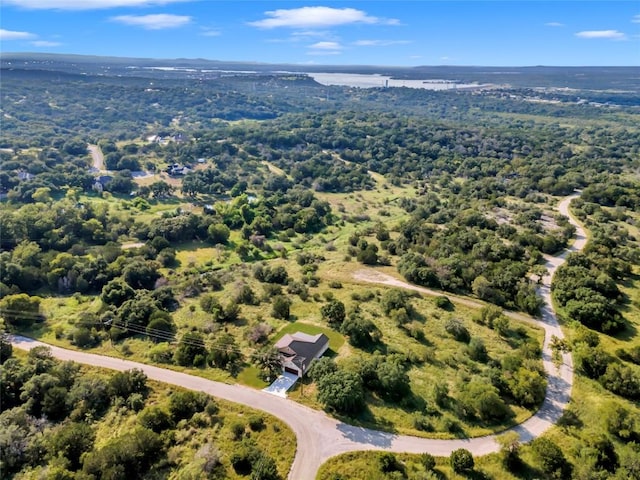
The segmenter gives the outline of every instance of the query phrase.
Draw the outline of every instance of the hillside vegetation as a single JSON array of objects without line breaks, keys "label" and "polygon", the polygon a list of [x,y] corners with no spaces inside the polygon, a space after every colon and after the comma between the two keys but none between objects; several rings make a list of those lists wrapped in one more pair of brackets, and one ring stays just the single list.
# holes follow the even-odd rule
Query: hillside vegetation
[{"label": "hillside vegetation", "polygon": [[[62,59],[45,67],[36,58],[29,68],[3,67],[3,126],[0,138],[0,313],[10,329],[54,344],[152,363],[214,379],[262,388],[274,379],[281,367],[273,345],[285,332],[327,333],[331,350],[290,393],[290,398],[358,425],[434,438],[463,438],[499,432],[530,417],[540,406],[547,384],[541,362],[542,330],[501,311],[518,311],[521,319],[538,316],[542,303],[535,288],[547,274],[544,257],[562,252],[574,239],[575,229],[555,208],[559,198],[581,190],[572,210],[590,232],[585,251],[571,255],[554,279],[553,297],[568,339],[553,343],[557,355],[571,350],[577,367],[571,410],[547,438],[554,446],[512,447],[521,462],[505,465],[499,457],[476,459],[476,471],[497,478],[506,475],[594,478],[627,474],[634,467],[624,462],[637,443],[640,387],[639,325],[640,205],[638,95],[594,88],[580,92],[580,99],[560,90],[513,86],[477,91],[426,91],[403,88],[369,89],[321,86],[303,74],[260,73],[230,77],[168,77],[138,69],[118,78],[93,58],[82,75]],[[398,464],[388,457],[380,476],[433,477],[413,457],[398,457]],[[168,447],[142,469],[168,476],[187,468]],[[438,291],[435,298],[366,281],[381,273]],[[360,466],[374,479],[375,461],[352,454],[332,461],[321,478],[340,475],[342,462]],[[285,476],[287,459],[265,444],[259,448]],[[556,444],[566,461],[548,467],[535,448],[556,454]],[[225,429],[205,415],[201,426],[223,436]],[[240,475],[222,453],[220,463],[227,475]],[[195,424],[192,433],[200,448],[207,444]],[[448,475],[445,460],[436,459],[441,475]],[[42,410],[34,410],[32,418],[50,418]],[[270,424],[250,438],[273,432]]]}]

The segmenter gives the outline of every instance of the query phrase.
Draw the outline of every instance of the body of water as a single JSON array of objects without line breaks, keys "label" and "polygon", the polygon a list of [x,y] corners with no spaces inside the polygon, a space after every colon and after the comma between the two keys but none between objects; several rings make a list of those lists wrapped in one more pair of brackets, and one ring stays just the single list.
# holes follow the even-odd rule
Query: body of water
[{"label": "body of water", "polygon": [[442,79],[416,80],[395,79],[389,76],[377,74],[330,73],[322,73],[308,72],[307,74],[317,82],[324,85],[334,85],[364,88],[397,87],[418,88],[422,89],[435,90],[470,89],[489,87],[489,84],[464,84],[449,80]]}]

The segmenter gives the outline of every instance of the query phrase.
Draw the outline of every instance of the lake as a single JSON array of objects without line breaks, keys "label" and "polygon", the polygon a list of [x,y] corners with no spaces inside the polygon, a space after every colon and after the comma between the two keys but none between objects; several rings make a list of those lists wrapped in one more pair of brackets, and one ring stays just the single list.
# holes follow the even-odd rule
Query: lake
[{"label": "lake", "polygon": [[487,84],[480,84],[476,83],[468,84],[457,83],[456,81],[441,79],[418,80],[396,79],[389,76],[377,74],[332,73],[327,73],[305,72],[317,82],[323,85],[334,85],[364,88],[397,87],[417,88],[421,89],[436,90],[471,89],[488,87],[493,85]]}]

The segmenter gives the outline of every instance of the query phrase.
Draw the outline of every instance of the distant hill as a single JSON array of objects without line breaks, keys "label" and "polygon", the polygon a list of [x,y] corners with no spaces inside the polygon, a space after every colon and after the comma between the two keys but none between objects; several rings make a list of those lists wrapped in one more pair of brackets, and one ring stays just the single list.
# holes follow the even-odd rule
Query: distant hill
[{"label": "distant hill", "polygon": [[275,64],[220,61],[203,59],[167,59],[108,57],[62,54],[38,53],[3,53],[0,57],[0,67],[4,69],[13,68],[111,76],[138,76],[160,78],[199,78],[205,76],[228,74],[253,76],[257,74],[291,72],[299,73],[312,72],[375,74],[387,75],[399,79],[414,79],[423,80],[444,79],[464,83],[487,83],[511,86],[517,88],[532,88],[539,87],[640,92],[640,67],[572,67],[550,66],[507,67],[493,66],[430,66],[404,67],[365,65],[309,65]]}]

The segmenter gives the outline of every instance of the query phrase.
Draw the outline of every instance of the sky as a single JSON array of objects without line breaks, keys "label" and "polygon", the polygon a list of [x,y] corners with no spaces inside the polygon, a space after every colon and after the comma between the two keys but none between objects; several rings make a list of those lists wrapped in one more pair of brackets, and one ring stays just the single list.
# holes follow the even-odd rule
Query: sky
[{"label": "sky", "polygon": [[0,0],[0,52],[43,52],[147,58],[199,58],[228,61],[301,64],[410,66],[425,65],[529,66],[538,65],[561,66],[640,66],[640,1],[581,0],[557,1],[478,0],[465,2],[450,0],[305,1],[195,0]]}]

